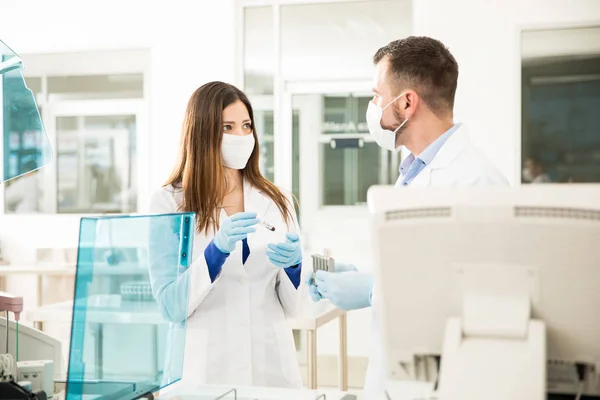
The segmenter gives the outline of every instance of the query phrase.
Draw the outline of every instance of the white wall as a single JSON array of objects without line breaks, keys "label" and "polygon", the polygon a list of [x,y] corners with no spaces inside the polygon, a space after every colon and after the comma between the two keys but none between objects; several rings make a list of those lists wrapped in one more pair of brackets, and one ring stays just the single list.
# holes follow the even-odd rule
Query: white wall
[{"label": "white wall", "polygon": [[521,85],[520,78],[521,59],[520,38],[522,29],[542,29],[586,25],[600,25],[600,2],[596,0],[576,0],[572,1],[548,0],[483,0],[415,0],[413,4],[413,25],[415,34],[431,36],[440,39],[450,48],[459,63],[460,75],[455,110],[458,117],[469,126],[473,140],[486,152],[513,183],[518,182],[520,178],[521,137],[520,132]]},{"label": "white wall", "polygon": [[[409,0],[379,0],[381,1],[299,5],[285,5],[281,7],[281,35],[282,75],[285,80],[309,80],[372,79],[372,57],[376,50],[390,41],[411,33],[411,4]],[[245,64],[246,71],[256,74],[273,74],[275,63],[272,38],[273,28],[271,8],[251,8],[246,11]]]},{"label": "white wall", "polygon": [[564,56],[583,56],[593,54],[597,55],[600,54],[600,25],[593,27],[572,29],[536,30],[530,30],[523,33],[522,38],[522,55],[523,59]]},{"label": "white wall", "polygon": [[[38,0],[25,2],[0,1],[0,13],[2,20],[0,27],[0,38],[19,54],[135,49],[150,49],[150,61],[147,87],[149,94],[149,151],[147,155],[148,181],[140,183],[147,198],[152,188],[158,188],[167,177],[174,162],[178,148],[181,123],[186,103],[193,90],[206,81],[217,79],[232,82],[234,78],[235,44],[234,0],[172,0],[168,4],[138,0],[91,2],[57,0],[50,2]],[[0,235],[6,257],[13,263],[33,263],[35,256],[33,249],[39,247],[77,247],[79,216],[43,215],[30,216],[0,215]],[[8,281],[10,290],[25,297],[26,308],[37,302],[30,289],[35,287],[33,279]],[[140,161],[145,162],[140,154]]]}]

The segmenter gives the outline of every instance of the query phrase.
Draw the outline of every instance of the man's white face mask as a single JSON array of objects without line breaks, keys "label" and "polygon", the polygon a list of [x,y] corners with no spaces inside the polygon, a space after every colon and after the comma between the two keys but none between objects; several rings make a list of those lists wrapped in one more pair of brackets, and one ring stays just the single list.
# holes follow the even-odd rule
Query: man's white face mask
[{"label": "man's white face mask", "polygon": [[251,133],[243,136],[224,133],[223,135],[221,148],[222,156],[225,167],[238,170],[241,170],[245,168],[253,151],[255,143],[254,135]]},{"label": "man's white face mask", "polygon": [[396,134],[405,124],[409,120],[407,118],[393,131],[385,129],[380,125],[384,110],[388,108],[392,104],[406,93],[402,93],[382,108],[380,104],[376,104],[372,101],[369,102],[366,114],[366,120],[370,134],[372,135],[379,146],[388,150],[396,152],[399,151],[400,147],[396,148]]}]

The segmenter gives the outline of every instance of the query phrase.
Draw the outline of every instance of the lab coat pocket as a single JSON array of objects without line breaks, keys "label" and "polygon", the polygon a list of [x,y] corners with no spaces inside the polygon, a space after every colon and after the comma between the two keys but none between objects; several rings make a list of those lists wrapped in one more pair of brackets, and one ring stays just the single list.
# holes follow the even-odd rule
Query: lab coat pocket
[{"label": "lab coat pocket", "polygon": [[298,388],[302,387],[302,383],[298,359],[294,339],[293,332],[288,322],[284,320],[281,322],[275,323],[273,327],[278,342],[279,356],[282,373],[283,376],[286,381],[286,387]]},{"label": "lab coat pocket", "polygon": [[183,364],[183,374],[182,381],[188,381],[192,380],[196,383],[207,383],[208,345],[208,329],[193,327],[188,326],[186,330],[185,345]]}]

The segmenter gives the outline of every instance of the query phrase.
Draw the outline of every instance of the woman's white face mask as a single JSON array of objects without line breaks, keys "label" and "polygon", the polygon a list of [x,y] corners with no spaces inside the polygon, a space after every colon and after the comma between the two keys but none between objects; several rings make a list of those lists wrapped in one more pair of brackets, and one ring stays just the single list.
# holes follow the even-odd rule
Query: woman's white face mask
[{"label": "woman's white face mask", "polygon": [[366,120],[370,134],[371,134],[379,146],[388,150],[396,152],[399,151],[400,147],[396,148],[396,134],[405,124],[409,120],[407,118],[393,131],[385,129],[380,125],[384,110],[405,94],[403,92],[384,107],[379,104],[376,104],[372,101],[369,102],[366,114]]},{"label": "woman's white face mask", "polygon": [[225,167],[238,170],[241,170],[245,168],[253,151],[255,143],[254,135],[251,133],[247,135],[236,135],[223,133],[221,151]]}]

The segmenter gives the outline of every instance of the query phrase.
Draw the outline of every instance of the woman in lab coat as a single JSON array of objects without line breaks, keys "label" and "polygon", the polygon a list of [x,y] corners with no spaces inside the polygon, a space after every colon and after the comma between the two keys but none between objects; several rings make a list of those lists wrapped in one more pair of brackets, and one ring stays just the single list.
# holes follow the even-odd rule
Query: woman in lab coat
[{"label": "woman in lab coat", "polygon": [[[194,239],[192,261],[182,280],[177,279],[176,262],[161,266],[160,257],[151,257],[151,277],[154,295],[167,318],[176,323],[187,320],[183,361],[183,380],[197,384],[207,384],[302,387],[292,330],[286,321],[286,316],[295,316],[305,295],[301,251],[298,226],[292,198],[262,176],[259,169],[259,147],[254,124],[252,107],[243,92],[231,85],[220,82],[211,82],[197,89],[189,101],[183,125],[180,159],[166,185],[153,194],[150,208],[154,213],[196,212],[197,231]],[[159,230],[151,247],[164,246],[165,230]],[[189,297],[186,311],[180,299],[189,281]],[[259,219],[275,227],[274,231],[260,224]],[[178,367],[171,365],[170,374]],[[181,336],[170,341],[183,340]],[[174,360],[178,354],[169,354]]]}]

